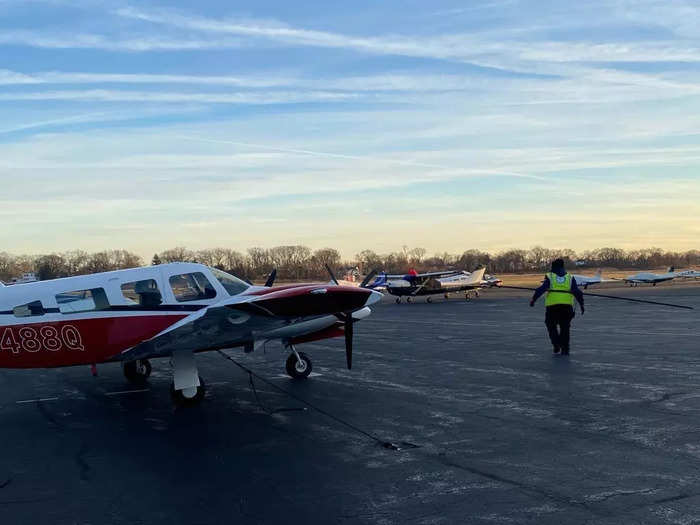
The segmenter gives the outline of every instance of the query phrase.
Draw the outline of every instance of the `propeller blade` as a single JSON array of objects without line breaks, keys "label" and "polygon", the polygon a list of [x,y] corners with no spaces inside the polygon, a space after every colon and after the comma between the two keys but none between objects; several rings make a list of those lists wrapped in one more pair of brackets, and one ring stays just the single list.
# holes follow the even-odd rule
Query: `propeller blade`
[{"label": "propeller blade", "polygon": [[275,281],[277,273],[277,268],[273,269],[269,275],[265,284],[266,287],[272,287]]},{"label": "propeller blade", "polygon": [[379,271],[375,269],[370,272],[365,278],[360,285],[361,288],[366,288],[370,281],[378,272]]},{"label": "propeller blade", "polygon": [[331,278],[331,279],[335,285],[339,285],[339,283],[333,272],[328,264],[326,264],[325,267],[327,270]]},{"label": "propeller blade", "polygon": [[344,328],[345,336],[346,356],[347,366],[348,370],[352,368],[352,361],[353,339],[353,322],[352,315],[346,315]]}]

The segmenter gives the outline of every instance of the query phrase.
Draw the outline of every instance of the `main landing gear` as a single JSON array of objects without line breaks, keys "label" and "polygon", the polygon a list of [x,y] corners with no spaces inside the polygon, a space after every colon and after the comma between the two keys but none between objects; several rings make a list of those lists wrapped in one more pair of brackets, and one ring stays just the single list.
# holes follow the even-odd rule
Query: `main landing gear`
[{"label": "main landing gear", "polygon": [[312,368],[312,361],[307,355],[302,352],[298,352],[293,345],[289,345],[289,347],[292,352],[289,356],[286,362],[286,370],[288,375],[294,379],[306,379],[311,374]]},{"label": "main landing gear", "polygon": [[152,370],[150,362],[146,359],[131,361],[123,363],[123,372],[127,380],[136,384],[141,384],[145,383],[150,375]]}]

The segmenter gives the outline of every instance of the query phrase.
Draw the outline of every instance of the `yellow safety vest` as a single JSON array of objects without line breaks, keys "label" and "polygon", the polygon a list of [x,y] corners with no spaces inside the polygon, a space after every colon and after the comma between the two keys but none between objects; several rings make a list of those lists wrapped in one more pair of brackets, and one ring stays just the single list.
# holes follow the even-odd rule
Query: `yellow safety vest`
[{"label": "yellow safety vest", "polygon": [[568,305],[573,306],[575,298],[572,293],[561,293],[564,292],[571,292],[572,286],[572,275],[567,272],[564,276],[560,276],[552,272],[545,274],[551,283],[545,299],[545,307],[556,305]]}]

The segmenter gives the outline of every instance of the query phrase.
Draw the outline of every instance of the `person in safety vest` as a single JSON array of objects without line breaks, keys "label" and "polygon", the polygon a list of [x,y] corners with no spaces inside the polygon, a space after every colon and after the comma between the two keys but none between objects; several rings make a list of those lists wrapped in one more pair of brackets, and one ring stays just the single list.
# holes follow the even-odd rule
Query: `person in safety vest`
[{"label": "person in safety vest", "polygon": [[583,316],[585,310],[583,294],[577,285],[573,276],[566,272],[563,259],[555,259],[551,265],[551,272],[547,273],[542,284],[534,293],[529,305],[533,307],[536,301],[542,294],[546,293],[545,303],[546,309],[545,321],[553,347],[553,354],[569,355],[570,349],[570,324],[575,315],[574,310],[574,300],[578,301]]}]

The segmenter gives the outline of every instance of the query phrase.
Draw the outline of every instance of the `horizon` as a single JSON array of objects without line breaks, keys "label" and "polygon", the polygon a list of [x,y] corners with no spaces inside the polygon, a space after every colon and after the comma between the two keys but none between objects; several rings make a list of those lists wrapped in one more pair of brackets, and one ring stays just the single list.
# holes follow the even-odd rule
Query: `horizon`
[{"label": "horizon", "polygon": [[578,251],[613,245],[627,250],[653,246],[672,251],[692,250],[700,237],[698,169],[700,165],[700,36],[692,21],[700,18],[700,7],[686,1],[614,0],[575,5],[519,0],[486,0],[465,6],[459,1],[332,5],[315,1],[293,6],[275,0],[244,6],[213,0],[171,3],[81,0],[0,0],[0,182],[0,217],[7,226],[0,235],[2,249],[12,253],[52,253],[74,248],[95,252],[109,246],[124,246],[145,258],[176,245],[198,250],[221,245],[242,251],[251,246],[305,245],[315,249],[337,246],[344,259],[356,255],[370,239],[378,253],[396,251],[405,245],[422,246],[434,254],[447,246],[474,245],[491,252],[540,245],[578,244]]}]

